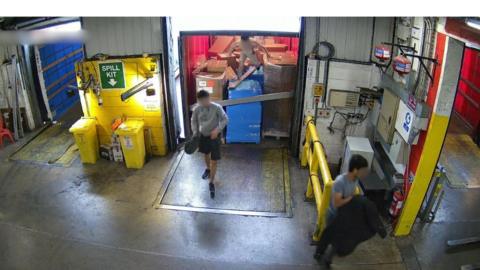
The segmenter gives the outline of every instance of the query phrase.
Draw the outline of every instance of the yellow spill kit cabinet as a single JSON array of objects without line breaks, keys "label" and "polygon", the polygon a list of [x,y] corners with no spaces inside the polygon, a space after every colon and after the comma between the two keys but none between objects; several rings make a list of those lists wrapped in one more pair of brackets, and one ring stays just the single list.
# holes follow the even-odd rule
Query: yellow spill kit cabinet
[{"label": "yellow spill kit cabinet", "polygon": [[142,120],[130,119],[121,124],[117,129],[115,133],[120,136],[120,140],[125,161],[127,168],[134,168],[139,169],[143,167],[145,160],[145,153],[144,128],[144,121]]},{"label": "yellow spill kit cabinet", "polygon": [[74,136],[76,144],[79,150],[81,159],[83,163],[89,163],[94,164],[98,160],[99,154],[99,148],[97,136],[96,125],[96,120],[91,118],[81,118],[73,124],[69,130]]},{"label": "yellow spill kit cabinet", "polygon": [[[76,63],[76,72],[79,89],[86,89],[79,93],[84,115],[90,117],[95,117],[97,121],[97,129],[99,144],[111,145],[111,137],[113,132],[111,126],[114,119],[142,119],[144,123],[144,130],[148,130],[150,135],[149,147],[154,155],[165,156],[168,150],[167,146],[164,109],[164,103],[161,65],[158,57],[147,57],[127,58],[110,58],[104,61],[94,60],[86,60]],[[126,100],[121,99],[122,94],[149,78],[153,91],[148,95],[146,89],[137,93]],[[114,74],[114,79],[107,76]]]}]

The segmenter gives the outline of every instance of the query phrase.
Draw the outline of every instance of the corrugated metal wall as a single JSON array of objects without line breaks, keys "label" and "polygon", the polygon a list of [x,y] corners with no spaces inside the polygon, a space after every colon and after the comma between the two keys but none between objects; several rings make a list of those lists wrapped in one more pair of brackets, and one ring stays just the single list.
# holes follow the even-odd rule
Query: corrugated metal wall
[{"label": "corrugated metal wall", "polygon": [[98,53],[102,53],[115,56],[140,55],[144,53],[157,54],[162,52],[162,44],[161,17],[129,17],[125,18],[113,17],[84,17],[82,20],[82,28],[88,31],[89,39],[85,42],[86,52],[86,57],[89,58]]},{"label": "corrugated metal wall", "polygon": [[[334,59],[346,60],[341,62],[335,61],[330,63],[328,82],[328,90],[335,89],[358,91],[358,86],[367,87],[378,86],[380,79],[380,71],[370,61],[370,54],[372,50],[372,33],[373,35],[373,47],[382,42],[391,42],[394,18],[375,18],[369,17],[358,18],[310,17],[305,19],[305,35],[304,44],[305,54],[310,53],[315,44],[320,41],[327,41],[333,44],[335,51]],[[327,128],[332,120],[333,114],[328,118],[319,118],[317,122],[317,129],[324,145],[330,163],[336,163],[342,156],[344,148],[344,138],[340,133],[330,134]],[[311,91],[312,82],[323,82],[324,61],[319,61],[315,74],[310,74],[313,66],[307,69],[305,81],[305,88],[299,91],[304,91],[304,114],[313,115],[313,97]],[[365,136],[372,130],[370,121],[365,121],[360,125],[347,130],[345,135],[356,136]],[[303,125],[300,132],[302,140],[305,133]]]},{"label": "corrugated metal wall", "polygon": [[[370,57],[372,35],[374,19],[370,17],[307,17],[305,28],[305,54],[309,53],[318,41],[327,41],[331,43],[335,46],[335,58],[348,60],[363,61],[368,62]],[[393,18],[375,18],[375,28],[374,45],[384,41],[390,41],[393,27]]]},{"label": "corrugated metal wall", "polygon": [[55,44],[49,44],[38,46],[38,53],[37,62],[37,68],[42,72],[38,74],[41,76],[40,82],[42,89],[45,93],[48,100],[49,109],[51,116],[54,120],[58,120],[65,112],[76,104],[79,100],[75,72],[75,63],[83,59],[83,44],[79,43],[57,43]]},{"label": "corrugated metal wall", "polygon": [[[0,52],[0,109],[3,114],[3,118],[8,117],[6,113],[14,107],[15,101],[15,72],[17,69],[11,64],[4,63],[5,60],[11,60],[11,56],[16,56],[18,61],[20,61],[19,65],[22,70],[21,70],[23,81],[20,81],[20,77],[17,77],[19,89],[18,94],[18,104],[22,111],[25,110],[24,127],[31,130],[35,128],[37,119],[34,118],[34,114],[38,111],[38,106],[35,100],[35,95],[34,91],[28,83],[28,79],[25,78],[26,72],[24,69],[24,64],[17,51],[17,46],[13,45],[0,45]],[[13,88],[9,89],[9,86]]]}]

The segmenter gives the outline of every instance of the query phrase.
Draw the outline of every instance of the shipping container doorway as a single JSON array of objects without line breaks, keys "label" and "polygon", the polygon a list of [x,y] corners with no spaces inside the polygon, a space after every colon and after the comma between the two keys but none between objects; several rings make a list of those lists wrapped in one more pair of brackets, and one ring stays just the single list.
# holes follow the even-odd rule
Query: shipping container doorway
[{"label": "shipping container doorway", "polygon": [[[249,215],[278,216],[289,216],[291,208],[290,204],[287,148],[289,144],[291,121],[293,114],[293,98],[296,84],[299,44],[300,18],[294,18],[294,26],[290,25],[282,30],[281,23],[276,23],[264,18],[245,18],[240,19],[248,24],[247,28],[242,28],[242,24],[235,24],[235,19],[231,19],[224,23],[218,18],[208,21],[202,18],[201,21],[187,20],[190,25],[182,27],[180,21],[172,18],[173,36],[178,35],[178,83],[177,96],[179,101],[178,111],[183,117],[183,135],[187,138],[191,135],[190,124],[191,113],[196,101],[196,93],[200,90],[209,91],[213,101],[223,105],[230,120],[223,135],[222,156],[218,169],[217,176],[221,184],[213,202],[209,197],[208,184],[202,185],[198,181],[205,167],[201,154],[189,155],[181,153],[177,161],[159,195],[157,206],[172,209],[205,212],[216,212]],[[248,59],[241,65],[241,51],[233,45],[244,35],[261,45],[254,50],[255,59],[261,64],[260,68],[251,68],[256,60]],[[244,72],[252,71],[250,75],[240,82],[235,77],[240,66]],[[263,20],[271,25],[261,29],[256,19]],[[279,99],[265,101],[261,99],[268,93]],[[254,102],[237,104],[246,99],[253,99]],[[289,95],[289,98],[279,98],[283,95]]]},{"label": "shipping container doorway", "polygon": [[448,130],[440,157],[440,162],[446,169],[446,174],[448,185],[452,188],[480,188],[480,168],[477,163],[480,158],[480,54],[480,50],[466,47],[464,51],[463,60],[453,109]]}]

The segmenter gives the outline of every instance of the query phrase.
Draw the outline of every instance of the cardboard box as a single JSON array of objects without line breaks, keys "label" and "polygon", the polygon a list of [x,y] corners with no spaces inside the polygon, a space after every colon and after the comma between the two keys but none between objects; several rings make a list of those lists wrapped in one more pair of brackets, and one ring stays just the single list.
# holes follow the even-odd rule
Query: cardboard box
[{"label": "cardboard box", "polygon": [[228,66],[234,68],[232,69],[237,69],[238,65],[236,56],[232,54],[229,55],[228,53],[220,53],[217,55],[217,59],[220,60],[226,60]]},{"label": "cardboard box", "polygon": [[268,60],[270,63],[278,65],[297,65],[297,56],[291,51],[286,51],[288,52],[276,53],[270,53],[270,57],[271,56]]},{"label": "cardboard box", "polygon": [[222,53],[228,50],[230,46],[234,41],[235,37],[233,36],[216,36],[216,38],[214,42],[208,51],[210,57],[214,57],[218,55],[220,53]]},{"label": "cardboard box", "polygon": [[100,157],[107,160],[113,160],[113,155],[111,147],[111,145],[106,145],[102,144],[101,146],[100,144]]},{"label": "cardboard box", "polygon": [[[262,130],[266,133],[284,133],[288,134],[290,130],[291,118],[293,114],[293,99],[283,99],[279,100],[263,101]],[[271,89],[265,88],[265,94],[266,91],[271,92]]]},{"label": "cardboard box", "polygon": [[266,45],[270,45],[275,44],[275,41],[273,37],[265,37],[264,40],[264,44]]},{"label": "cardboard box", "polygon": [[223,100],[223,94],[226,82],[225,77],[225,73],[212,73],[202,72],[198,74],[197,73],[196,77],[196,91],[204,90],[210,93],[211,100]]},{"label": "cardboard box", "polygon": [[286,52],[288,48],[288,46],[284,44],[265,44],[264,46],[267,51],[270,52]]},{"label": "cardboard box", "polygon": [[120,140],[119,136],[114,133],[113,132],[111,139],[111,150],[114,162],[123,162],[123,155],[121,147]]},{"label": "cardboard box", "polygon": [[268,93],[267,89],[278,92],[287,91],[292,91],[295,89],[296,85],[297,69],[296,65],[279,65],[273,64],[267,61],[264,65],[264,83],[265,89],[264,93]]},{"label": "cardboard box", "polygon": [[197,59],[195,63],[195,68],[192,73],[195,74],[197,74],[205,70],[207,66],[207,61],[204,55],[200,55]]},{"label": "cardboard box", "polygon": [[228,66],[228,64],[226,60],[221,60],[209,59],[207,62],[207,72],[210,73],[223,73]]}]

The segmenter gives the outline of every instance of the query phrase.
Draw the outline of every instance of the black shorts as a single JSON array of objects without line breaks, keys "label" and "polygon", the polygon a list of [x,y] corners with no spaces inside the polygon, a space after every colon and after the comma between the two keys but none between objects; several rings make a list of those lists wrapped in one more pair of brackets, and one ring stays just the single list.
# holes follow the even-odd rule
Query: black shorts
[{"label": "black shorts", "polygon": [[205,154],[211,154],[211,160],[220,160],[220,147],[221,143],[220,134],[217,138],[212,140],[209,136],[205,136],[201,135],[200,137],[199,144],[199,152]]}]

